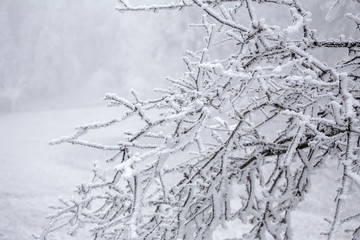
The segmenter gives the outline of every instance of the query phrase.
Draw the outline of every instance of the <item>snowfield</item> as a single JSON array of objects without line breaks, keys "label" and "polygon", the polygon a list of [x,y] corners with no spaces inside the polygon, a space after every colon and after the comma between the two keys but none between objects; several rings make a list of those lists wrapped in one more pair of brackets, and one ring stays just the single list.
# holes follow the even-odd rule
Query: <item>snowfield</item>
[{"label": "snowfield", "polygon": [[55,138],[72,133],[75,125],[95,120],[107,119],[116,113],[117,109],[92,108],[84,109],[70,109],[39,112],[19,113],[4,115],[0,116],[0,131],[1,135],[0,144],[0,236],[0,240],[23,240],[32,239],[31,235],[34,233],[39,234],[47,221],[45,217],[51,212],[47,205],[56,204],[59,196],[69,197],[77,184],[87,181],[92,177],[91,167],[94,161],[104,159],[105,153],[88,149],[65,145],[50,146],[48,143]]},{"label": "snowfield", "polygon": [[[0,165],[0,240],[22,240],[33,239],[32,234],[39,235],[47,222],[45,218],[52,211],[47,207],[52,204],[56,205],[59,196],[66,198],[71,196],[76,185],[90,180],[92,176],[91,168],[94,162],[104,160],[107,156],[105,152],[93,150],[88,148],[63,144],[52,146],[48,144],[52,139],[74,133],[74,127],[79,124],[108,120],[116,116],[119,110],[115,108],[94,107],[88,108],[54,110],[38,112],[15,113],[0,116]],[[329,225],[324,221],[324,217],[331,218],[336,189],[326,188],[335,184],[328,184],[328,181],[334,181],[334,171],[328,169],[319,171],[313,178],[311,191],[306,197],[306,201],[301,203],[299,209],[293,215],[292,222],[294,226],[294,240],[324,239],[318,235],[322,231],[328,229]],[[227,224],[227,229],[218,227],[214,233],[214,239],[235,238],[239,233],[239,221],[234,221]],[[110,131],[91,136],[98,138],[108,140],[114,139],[116,133],[114,129]],[[84,239],[80,235],[73,238],[62,235],[56,235],[61,239]],[[134,128],[137,123],[129,123],[126,128]],[[337,162],[330,159],[328,164],[332,166]],[[353,200],[355,205],[359,204],[359,199]]]}]

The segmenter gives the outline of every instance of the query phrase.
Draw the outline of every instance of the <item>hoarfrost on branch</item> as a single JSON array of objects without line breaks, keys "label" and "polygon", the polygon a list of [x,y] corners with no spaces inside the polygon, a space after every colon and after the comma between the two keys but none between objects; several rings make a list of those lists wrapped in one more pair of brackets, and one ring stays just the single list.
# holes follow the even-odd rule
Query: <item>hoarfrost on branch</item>
[{"label": "hoarfrost on branch", "polygon": [[[143,100],[133,91],[134,99],[130,101],[113,94],[107,94],[105,98],[110,106],[122,108],[120,117],[106,122],[90,124],[78,127],[76,134],[51,142],[55,144],[66,142],[113,152],[113,157],[107,160],[107,168],[95,167],[93,182],[81,185],[77,190],[79,197],[71,200],[62,200],[39,239],[45,240],[50,233],[60,228],[68,228],[71,235],[85,226],[91,232],[94,239],[211,239],[214,229],[236,219],[251,226],[248,232],[240,235],[238,239],[292,239],[290,215],[309,189],[310,175],[330,159],[337,159],[342,174],[332,218],[325,234],[328,240],[335,239],[340,229],[349,222],[359,223],[360,211],[348,217],[343,210],[350,192],[350,185],[360,188],[360,147],[359,111],[360,107],[359,60],[360,42],[343,38],[327,40],[317,38],[316,32],[309,27],[310,15],[302,6],[299,0],[190,0],[162,5],[133,6],[130,1],[120,0],[117,11],[153,11],[191,7],[201,8],[204,13],[199,24],[193,24],[205,31],[204,48],[194,51],[188,50],[184,60],[188,71],[178,79],[168,79],[172,84],[171,89],[157,89],[158,98]],[[125,132],[125,138],[111,145],[87,141],[82,138],[88,131],[121,124],[128,119],[141,119],[143,124],[136,130]],[[284,27],[269,24],[255,12],[260,5],[283,5],[288,9],[292,24]],[[320,48],[330,51],[335,48],[348,49],[348,55],[333,66],[318,59],[312,50]],[[355,27],[359,25],[359,15],[347,13],[348,22]],[[220,57],[213,48],[222,44],[229,54]],[[360,230],[358,226],[349,230],[355,239]],[[236,209],[231,205],[235,200],[240,208]],[[245,12],[248,17],[248,21],[242,21]]]}]

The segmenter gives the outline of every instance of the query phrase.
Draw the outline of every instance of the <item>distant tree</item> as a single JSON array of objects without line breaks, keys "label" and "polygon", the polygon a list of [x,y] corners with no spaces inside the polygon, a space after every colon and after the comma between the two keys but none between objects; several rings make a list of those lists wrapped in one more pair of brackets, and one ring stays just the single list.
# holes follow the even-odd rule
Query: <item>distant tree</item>
[{"label": "distant tree", "polygon": [[[173,85],[168,89],[158,89],[159,97],[143,100],[133,90],[134,100],[130,101],[108,93],[105,98],[111,107],[120,107],[124,109],[124,114],[112,120],[79,126],[74,135],[54,140],[51,144],[70,143],[113,152],[113,156],[103,164],[95,165],[93,182],[80,185],[77,190],[78,198],[62,201],[39,239],[46,240],[51,232],[66,227],[71,235],[84,227],[92,233],[93,239],[211,239],[214,229],[235,219],[239,219],[250,228],[246,233],[241,233],[237,239],[292,239],[290,216],[310,187],[310,175],[323,166],[328,159],[337,160],[341,177],[329,227],[325,235],[328,240],[336,239],[339,230],[346,230],[356,240],[360,233],[360,210],[355,205],[350,216],[344,210],[348,199],[360,186],[360,127],[359,119],[360,109],[359,56],[360,41],[342,38],[330,40],[318,39],[315,31],[309,27],[310,15],[302,6],[299,0],[185,0],[170,4],[151,4],[147,6],[133,6],[127,0],[120,0],[119,11],[153,11],[194,7],[202,9],[205,14],[201,18],[201,23],[192,25],[205,31],[204,47],[196,51],[188,51],[184,61],[188,71],[179,79],[168,79]],[[88,141],[83,138],[90,131],[117,125],[122,128],[128,119],[141,122],[138,129],[124,132],[123,138],[111,145]],[[256,9],[263,7],[287,9],[291,22],[286,26],[268,25],[266,20],[257,15]],[[315,49],[344,49],[348,54],[333,66],[318,60]],[[348,13],[349,24],[359,28],[360,15]],[[236,209],[232,202],[241,207]],[[248,19],[243,21],[244,13]]]},{"label": "distant tree", "polygon": [[9,4],[5,1],[0,7],[0,25],[2,36],[0,39],[0,57],[1,55],[0,64],[0,102],[3,102],[0,105],[0,109],[6,110],[15,111],[17,102],[23,93],[26,88],[26,78],[12,73],[16,68],[16,59],[10,57],[11,54],[19,52],[16,46],[14,35],[9,18],[8,12]]}]

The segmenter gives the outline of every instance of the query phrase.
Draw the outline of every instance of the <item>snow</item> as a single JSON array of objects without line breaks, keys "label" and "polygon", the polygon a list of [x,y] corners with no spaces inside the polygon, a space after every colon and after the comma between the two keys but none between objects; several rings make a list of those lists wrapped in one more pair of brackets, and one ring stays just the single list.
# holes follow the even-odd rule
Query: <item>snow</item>
[{"label": "snow", "polygon": [[[92,178],[91,170],[95,161],[102,163],[107,159],[106,152],[83,147],[76,147],[64,144],[52,146],[48,144],[51,139],[73,132],[76,125],[93,121],[104,121],[116,116],[118,109],[97,107],[95,108],[67,109],[38,112],[18,113],[0,116],[0,131],[3,136],[0,140],[1,163],[0,174],[0,240],[16,240],[31,239],[32,233],[39,234],[48,221],[44,218],[52,211],[47,206],[56,204],[58,197],[62,196],[66,199],[71,196],[75,186],[82,182],[87,182]],[[327,229],[328,225],[322,218],[326,217],[330,218],[332,213],[328,210],[333,206],[336,189],[329,188],[328,181],[334,181],[333,173],[327,167],[313,176],[312,190],[305,197],[305,201],[300,203],[299,208],[291,215],[294,226],[294,240],[320,239],[319,232]],[[241,223],[237,219],[226,223],[227,227],[218,226],[213,233],[213,239],[218,240],[228,237],[234,237],[248,226],[240,227]],[[106,138],[110,136],[111,131],[102,136],[99,132],[97,137]],[[133,128],[135,125],[128,124],[125,128]],[[60,234],[65,239],[73,239]],[[74,239],[82,239],[80,235]],[[337,164],[334,160],[330,165]],[[236,207],[236,203],[232,202],[233,207]]]},{"label": "snow", "polygon": [[[142,236],[138,230],[142,222],[142,218],[150,209],[147,204],[148,199],[146,190],[142,191],[142,179],[137,168],[148,162],[153,163],[154,172],[148,174],[150,183],[143,189],[155,187],[164,191],[163,196],[164,200],[166,195],[161,172],[156,173],[157,169],[163,172],[172,167],[173,162],[166,160],[168,156],[175,156],[173,161],[183,159],[181,155],[188,153],[197,159],[206,160],[189,178],[184,170],[185,183],[191,186],[192,182],[204,186],[209,183],[211,187],[205,195],[211,200],[211,205],[207,205],[190,190],[187,199],[194,199],[198,209],[206,209],[212,205],[213,219],[207,232],[204,222],[195,225],[200,228],[199,234],[206,233],[205,239],[212,239],[237,238],[247,231],[247,227],[252,224],[247,217],[256,216],[252,202],[257,202],[260,214],[267,200],[266,210],[272,215],[263,214],[268,233],[261,229],[261,235],[278,235],[285,230],[279,214],[274,211],[284,208],[295,207],[302,196],[298,197],[288,187],[283,196],[286,201],[295,203],[289,205],[280,203],[277,207],[272,206],[272,198],[276,195],[265,189],[263,183],[264,179],[262,174],[268,170],[266,166],[257,173],[245,167],[256,162],[258,167],[262,161],[256,161],[265,153],[257,154],[250,153],[260,144],[269,145],[271,151],[272,145],[268,143],[266,137],[284,125],[280,118],[295,117],[294,124],[298,126],[289,131],[288,137],[296,134],[284,157],[286,165],[291,165],[298,146],[309,129],[325,141],[326,136],[312,123],[322,123],[326,125],[344,124],[348,117],[350,131],[357,122],[356,109],[360,104],[350,92],[351,78],[347,78],[348,74],[338,74],[335,69],[318,58],[316,53],[303,48],[311,39],[305,36],[309,15],[300,9],[291,11],[293,23],[282,31],[276,27],[272,28],[257,21],[253,9],[248,6],[251,21],[250,28],[259,28],[260,24],[264,28],[254,32],[241,25],[239,20],[232,17],[230,11],[224,7],[220,8],[220,12],[199,0],[193,0],[194,4],[201,8],[224,26],[234,30],[225,32],[220,27],[217,31],[233,38],[241,44],[242,40],[235,33],[246,32],[251,37],[242,44],[249,45],[250,58],[259,56],[257,51],[253,52],[251,46],[259,40],[266,42],[263,33],[273,34],[278,33],[275,38],[271,40],[285,46],[289,53],[297,55],[298,62],[279,65],[277,60],[270,66],[264,68],[263,62],[250,73],[252,61],[238,67],[233,57],[223,60],[210,60],[220,56],[211,56],[209,45],[216,33],[213,23],[209,25],[207,18],[203,16],[203,25],[207,33],[205,40],[207,46],[198,52],[189,52],[192,60],[184,58],[188,71],[183,78],[167,79],[179,88],[181,94],[172,93],[170,89],[160,100],[143,103],[135,91],[131,91],[135,99],[135,103],[119,97],[123,94],[107,94],[105,98],[113,108],[97,107],[16,113],[0,116],[0,132],[2,136],[0,144],[0,240],[31,239],[32,232],[39,235],[48,222],[44,217],[51,212],[46,206],[55,205],[60,194],[66,199],[71,199],[76,206],[71,206],[70,209],[78,209],[77,219],[85,216],[81,210],[87,208],[87,200],[79,205],[71,196],[76,185],[87,195],[89,186],[82,182],[91,182],[92,174],[91,170],[100,172],[105,161],[119,157],[119,152],[114,156],[114,151],[103,151],[112,150],[119,151],[126,147],[139,151],[136,155],[132,153],[127,156],[127,148],[124,152],[124,163],[115,162],[115,175],[111,184],[116,183],[121,174],[124,180],[134,179],[132,184],[128,181],[127,185],[134,196],[130,220],[126,219],[121,225],[129,229],[128,236],[136,239]],[[342,221],[336,214],[344,209],[344,215],[351,216],[355,211],[351,206],[359,206],[359,195],[354,194],[348,197],[340,192],[351,190],[350,184],[343,184],[342,190],[337,189],[336,181],[341,177],[338,165],[348,167],[356,160],[355,133],[349,133],[346,163],[340,162],[337,155],[330,155],[335,159],[325,159],[320,171],[316,171],[311,180],[312,188],[296,210],[283,218],[293,223],[294,240],[313,239],[321,239],[320,232],[338,225]],[[331,102],[334,119],[310,118],[309,111],[287,110],[278,118],[271,113],[272,109],[261,106],[261,101],[270,101],[272,95],[283,94],[281,84],[267,78],[273,76],[283,78],[290,90],[296,83],[301,91],[307,89],[300,86],[336,87],[340,84],[341,99],[334,95],[334,90],[324,94]],[[237,134],[243,138],[240,132],[245,136],[244,145],[246,154],[253,155],[255,160],[250,160],[239,167],[249,171],[249,200],[244,213],[239,214],[242,222],[235,218],[225,222],[230,208],[238,208],[242,201],[232,199],[237,189],[228,192],[227,169],[232,144],[237,145]],[[102,87],[121,87],[113,82],[115,77],[103,67],[89,72],[91,93],[103,92]],[[287,71],[301,63],[308,64],[324,72],[328,72],[334,79],[328,82],[326,76],[319,81],[318,74],[311,68],[299,76],[286,78]],[[140,61],[132,61],[132,58],[126,58],[126,62],[135,62],[137,72],[154,73],[162,72],[156,68],[144,72],[144,66],[150,69],[157,61],[145,65]],[[217,184],[211,183],[217,173],[209,168],[217,168],[216,164],[210,165],[216,161],[221,161],[222,172],[220,190],[215,189]],[[76,98],[82,97],[78,89],[88,84],[73,83],[72,79],[83,78],[66,70],[73,78],[69,78],[70,85]],[[179,223],[181,231],[192,231],[191,226],[184,228],[189,222],[198,220],[196,215],[189,221],[186,216],[187,212],[183,211],[179,216],[183,221]],[[346,180],[350,183],[350,179],[359,184],[360,180],[354,169],[348,174],[345,167]],[[338,191],[338,206],[345,199],[350,202],[349,207],[337,208],[334,215],[334,200]],[[256,138],[247,137],[255,128],[266,132],[258,142],[256,133]],[[152,108],[157,108],[154,112],[165,108],[171,109],[156,119],[152,115]],[[144,48],[125,43],[126,49],[137,48],[139,53],[147,52],[149,44]],[[166,129],[172,123],[177,123],[175,134],[167,134]],[[129,10],[155,10],[154,5],[150,4]],[[300,35],[304,31],[302,42],[288,41],[286,37],[295,37]],[[323,103],[303,91],[305,98],[320,105]],[[50,234],[49,239],[57,235],[61,239],[71,239],[61,232]],[[278,178],[285,174],[291,176],[291,166],[283,174],[280,163]],[[129,66],[119,64],[114,67],[125,73]],[[136,74],[124,73],[124,79],[137,79]],[[119,213],[116,197],[111,212]],[[81,222],[71,221],[72,230],[76,230]],[[178,4],[161,5],[161,8],[178,8]],[[89,236],[79,234],[74,238],[88,240]],[[41,79],[51,79],[51,74],[40,74]],[[238,115],[241,119],[238,124],[234,124],[233,116]],[[348,18],[358,22],[358,16],[347,14]],[[190,209],[191,201],[186,200],[183,207]],[[231,83],[237,83],[241,80],[244,84],[234,88]],[[332,226],[322,219],[335,219]],[[154,75],[148,73],[146,78],[154,82]],[[217,101],[221,102],[219,112],[215,110]],[[293,179],[287,178],[288,186],[293,186]],[[124,51],[124,55],[138,55],[130,51]],[[304,163],[305,168],[313,168],[312,163]],[[199,177],[204,173],[210,173],[202,181]],[[263,188],[257,188],[255,178],[259,178],[259,183]],[[145,82],[135,81],[134,85],[143,86]],[[350,238],[342,233],[342,228],[339,239]],[[179,129],[183,130],[184,136],[177,137]],[[211,131],[211,142],[204,142]],[[165,133],[156,131],[158,127],[164,127]],[[186,120],[187,126],[180,126],[181,120]],[[153,48],[153,56],[159,52],[158,48]],[[299,185],[306,184],[301,175]],[[260,110],[263,114],[262,119],[257,119]],[[119,1],[127,8],[128,1]],[[15,106],[15,96],[12,110],[19,110]],[[11,99],[10,95],[16,95],[11,90],[7,97]],[[272,123],[260,126],[269,119]],[[178,31],[167,34],[178,36]],[[124,141],[119,141],[124,135],[128,135]],[[261,43],[266,48],[271,46],[267,43]],[[110,225],[109,217],[103,222]],[[308,144],[315,145],[317,138]],[[38,61],[38,66],[44,66],[43,62]],[[209,127],[206,122],[217,124]],[[186,195],[180,191],[180,199]],[[118,58],[111,58],[109,62],[118,60]],[[49,50],[40,44],[40,49]],[[161,64],[156,64],[162,68],[168,69]],[[265,76],[269,70],[272,76]],[[278,181],[275,176],[269,180]],[[342,153],[339,140],[339,153]],[[300,174],[308,175],[307,170]],[[297,165],[293,163],[292,167],[297,169]],[[178,172],[172,176],[177,179]],[[93,46],[85,42],[84,46]],[[172,58],[170,53],[166,61]],[[78,148],[71,145],[83,145]],[[161,228],[167,228],[168,222]],[[208,154],[207,150],[211,153],[215,149],[214,154]],[[99,59],[95,56],[88,59]],[[168,210],[165,215],[171,216]],[[313,114],[320,111],[321,106]],[[232,113],[228,108],[234,108]],[[277,137],[270,135],[269,139]],[[147,34],[140,34],[141,38]],[[252,38],[258,34],[259,38]],[[66,75],[58,77],[64,79]],[[194,118],[198,113],[202,115]],[[242,112],[246,116],[242,119]],[[182,168],[188,166],[180,164]],[[158,180],[154,177],[158,173]],[[176,204],[183,204],[179,200]],[[276,165],[274,173],[278,170]],[[228,68],[226,63],[231,63]],[[186,2],[180,2],[180,6]],[[161,183],[151,184],[157,181]],[[262,190],[266,190],[261,196]],[[62,91],[67,92],[65,87]],[[95,60],[94,66],[98,64]]]},{"label": "snow", "polygon": [[294,33],[299,32],[303,25],[304,20],[305,21],[301,15],[297,13],[296,14],[296,10],[292,10],[293,20],[294,21],[295,21],[293,25],[288,27],[288,28],[283,31],[289,34],[290,34]]},{"label": "snow", "polygon": [[280,73],[282,70],[282,66],[278,65],[280,66],[275,67],[273,70],[273,72],[278,73]]},{"label": "snow", "polygon": [[47,222],[45,218],[51,212],[48,206],[57,204],[58,196],[64,196],[64,200],[71,196],[75,186],[82,182],[87,182],[91,180],[92,174],[91,169],[95,160],[103,161],[106,157],[105,152],[65,145],[51,146],[47,143],[52,139],[74,131],[74,126],[78,123],[85,123],[89,121],[109,118],[115,113],[115,109],[93,108],[86,108],[82,109],[70,109],[39,112],[19,113],[0,115],[0,132],[2,136],[0,142],[0,240],[17,240],[32,239],[32,233],[39,235]]}]

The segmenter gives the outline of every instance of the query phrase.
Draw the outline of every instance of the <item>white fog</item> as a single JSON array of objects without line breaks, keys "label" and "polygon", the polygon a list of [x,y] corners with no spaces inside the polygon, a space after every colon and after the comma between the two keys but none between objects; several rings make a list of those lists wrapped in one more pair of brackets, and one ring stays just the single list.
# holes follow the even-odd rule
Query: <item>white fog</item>
[{"label": "white fog", "polygon": [[[119,11],[115,9],[120,3],[114,0],[101,1],[79,0],[74,1],[68,0],[0,0],[0,221],[0,240],[25,240],[38,238],[49,223],[47,216],[56,213],[48,206],[57,206],[59,197],[70,199],[75,195],[74,190],[77,185],[93,181],[93,162],[104,162],[113,156],[105,146],[97,145],[99,149],[86,147],[88,143],[66,140],[60,145],[48,145],[52,140],[74,135],[82,124],[104,122],[121,117],[126,111],[116,107],[107,107],[104,98],[107,93],[114,93],[119,97],[133,100],[132,88],[143,99],[156,99],[162,94],[154,93],[153,88],[168,88],[173,83],[165,78],[180,79],[189,70],[183,59],[188,50],[203,51],[206,32],[201,27],[191,25],[200,23],[204,10],[196,6],[181,9],[146,11]],[[311,189],[291,216],[293,240],[328,239],[321,232],[329,228],[329,222],[325,218],[332,220],[333,211],[338,184],[341,174],[336,170],[338,162],[330,161],[312,175]],[[360,4],[354,0],[341,0],[337,5],[331,0],[299,0],[307,11],[311,12],[309,27],[315,29],[318,40],[341,39],[359,44],[360,33],[355,24],[343,16],[349,12],[360,14]],[[253,1],[219,1],[224,6],[210,5],[220,12],[222,7],[231,9],[233,2],[244,3],[239,8],[246,8],[244,2],[253,2],[259,18],[264,18],[267,25],[277,24],[281,29],[292,24],[288,8],[283,6],[257,4]],[[139,109],[139,119],[125,121],[117,127],[89,133],[86,140],[109,144],[117,141],[131,131],[143,128],[141,120],[148,122]],[[207,239],[239,239],[249,226],[241,227],[240,217],[223,224],[219,224]],[[348,49],[314,48],[308,51],[326,66],[334,67],[337,62],[348,54]],[[223,64],[227,56],[238,48],[239,44],[225,45],[232,36],[224,30],[225,39],[216,39],[211,57],[221,59],[215,64]],[[73,237],[67,235],[68,229],[53,233],[48,239],[96,239],[88,232],[84,231]],[[154,6],[158,3],[167,5],[167,1],[128,1],[133,5]],[[131,237],[107,238],[97,239],[142,239],[139,229]],[[235,20],[250,26],[246,10],[241,10],[244,15]],[[360,205],[359,199],[349,197],[349,208]],[[228,126],[218,116],[213,119],[220,126]],[[301,39],[301,35],[294,26],[294,33],[288,36]],[[345,239],[347,233],[339,233],[337,239]],[[358,217],[354,224],[359,227],[360,221]],[[186,4],[194,1],[175,1]],[[206,69],[211,65],[198,65]],[[135,113],[139,105],[134,104]],[[113,95],[107,95],[114,102]],[[359,191],[353,196],[360,197]],[[328,12],[333,3],[334,9]],[[195,2],[213,2],[196,0]],[[242,206],[234,202],[234,206]],[[224,18],[229,17],[223,12]],[[124,105],[129,104],[121,100]]]}]

